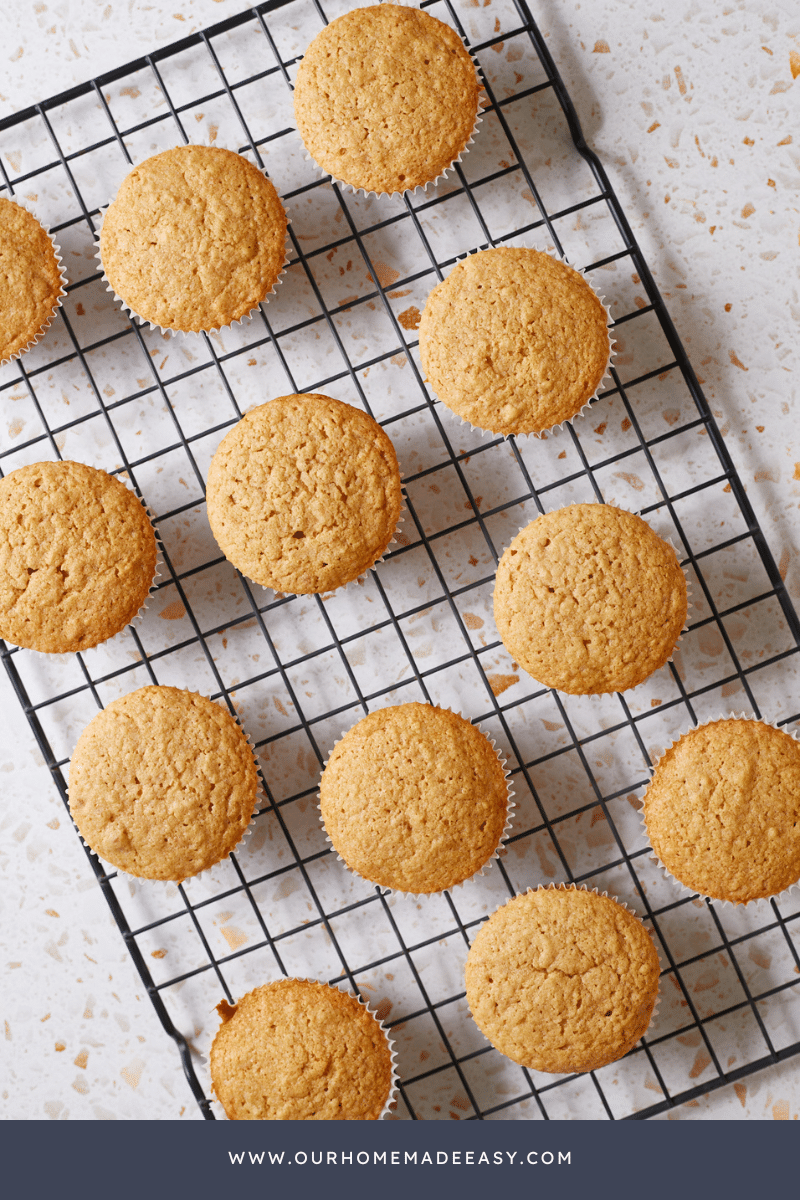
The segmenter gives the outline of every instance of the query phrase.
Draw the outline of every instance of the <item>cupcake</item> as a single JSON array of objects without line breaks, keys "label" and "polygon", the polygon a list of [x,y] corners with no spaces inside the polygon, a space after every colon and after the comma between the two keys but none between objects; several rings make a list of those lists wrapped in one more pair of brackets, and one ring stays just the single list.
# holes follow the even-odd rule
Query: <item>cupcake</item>
[{"label": "cupcake", "polygon": [[65,280],[57,248],[44,228],[28,210],[3,196],[0,200],[0,364],[18,357],[35,343],[48,327],[66,291]]},{"label": "cupcake", "polygon": [[474,1020],[488,1040],[504,1055],[524,1067],[557,1074],[592,1071],[616,1060],[631,1050],[647,1029],[656,1004],[660,971],[658,955],[649,933],[633,914],[609,896],[563,886],[538,889],[516,897],[495,912],[481,927],[470,948],[465,967],[467,1001]]},{"label": "cupcake", "polygon": [[39,463],[17,469],[0,481],[0,636],[18,646],[48,653],[82,651],[108,640],[130,623],[145,602],[154,580],[157,553],[155,533],[142,503],[121,481],[101,470],[73,461]]},{"label": "cupcake", "polygon": [[321,816],[331,843],[346,865],[370,882],[411,894],[435,893],[456,886],[480,871],[498,850],[508,816],[509,796],[505,770],[491,742],[482,732],[458,714],[426,704],[410,703],[373,712],[352,727],[334,747],[319,783]]},{"label": "cupcake", "polygon": [[392,4],[353,9],[328,24],[311,43],[298,69],[294,92],[294,107],[298,130],[307,150],[322,170],[355,189],[382,194],[400,193],[434,181],[458,159],[471,140],[479,114],[480,89],[472,60],[455,30],[420,9]]},{"label": "cupcake", "polygon": [[234,1007],[222,1002],[217,1008],[222,1021],[211,1048],[210,1067],[214,1091],[230,1120],[379,1120],[388,1108],[394,1088],[393,1054],[391,1044],[376,1017],[355,997],[323,983],[300,979],[282,979],[249,991]]},{"label": "cupcake", "polygon": [[242,838],[254,813],[258,787],[254,754],[240,726],[227,711],[204,697],[175,687],[147,686],[123,696],[98,713],[82,732],[72,757],[69,774],[69,802],[71,814],[84,841],[100,858],[133,877],[180,882],[227,858]]},{"label": "cupcake", "polygon": [[521,530],[504,552],[497,570],[494,594],[494,614],[499,634],[508,652],[537,682],[568,693],[581,695],[620,692],[638,685],[669,660],[684,627],[688,609],[686,581],[673,547],[659,537],[642,518],[606,504],[578,504],[543,515]]},{"label": "cupcake", "polygon": [[477,428],[504,435],[538,433],[572,418],[594,397],[610,363],[610,345],[607,310],[580,272],[543,252],[532,249],[501,247],[478,252],[459,262],[429,296],[418,327],[421,362],[436,396],[452,411]]},{"label": "cupcake", "polygon": [[776,895],[800,880],[800,745],[791,735],[762,721],[731,717],[704,724],[681,736],[658,761],[644,799],[643,815],[650,843],[665,869],[683,886],[706,897],[739,904]]},{"label": "cupcake", "polygon": [[286,213],[270,180],[243,156],[221,148],[189,145],[158,153],[131,170],[105,213],[99,240],[99,255],[105,277],[121,302],[138,318],[172,331],[207,331],[226,326],[250,313],[272,291],[285,263]]},{"label": "cupcake", "polygon": [[250,580],[281,592],[309,595],[332,590],[356,579],[380,559],[393,536],[401,509],[401,486],[396,454],[388,436],[368,414],[343,402],[316,394],[282,396],[250,411],[224,438],[212,459],[207,482],[207,511],[212,532],[227,559]]}]

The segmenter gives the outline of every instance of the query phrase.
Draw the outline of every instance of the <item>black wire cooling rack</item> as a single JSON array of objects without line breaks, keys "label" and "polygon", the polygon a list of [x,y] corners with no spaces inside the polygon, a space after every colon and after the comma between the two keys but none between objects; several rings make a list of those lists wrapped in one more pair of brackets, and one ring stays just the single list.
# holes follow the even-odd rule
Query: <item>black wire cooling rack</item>
[{"label": "black wire cooling rack", "polygon": [[[267,800],[246,847],[218,868],[179,887],[146,888],[88,859],[204,1115],[213,1118],[202,1054],[214,1033],[213,1004],[281,974],[314,975],[358,989],[392,1029],[400,1054],[400,1118],[639,1118],[655,1115],[800,1052],[798,899],[736,909],[692,899],[654,868],[636,812],[650,759],[693,722],[740,708],[785,725],[798,717],[795,677],[800,631],[782,580],[690,364],[604,170],[585,142],[564,84],[524,0],[500,0],[487,8],[441,1],[424,6],[459,29],[480,66],[487,94],[483,125],[471,150],[440,185],[399,200],[356,197],[313,171],[293,127],[290,86],[300,56],[315,31],[349,5],[272,0],[0,122],[2,188],[31,203],[62,245],[70,283],[64,308],[40,345],[0,373],[4,413],[12,420],[0,446],[2,471],[63,453],[128,477],[154,512],[163,544],[163,574],[144,618],[105,647],[62,660],[2,646],[3,663],[64,802],[69,751],[98,705],[147,682],[196,686],[238,713],[257,745]],[[327,391],[371,411],[394,439],[405,474],[408,513],[396,546],[360,584],[328,596],[290,598],[254,587],[220,557],[204,519],[203,482],[211,453],[245,407],[284,392]],[[587,700],[541,689],[506,655],[492,622],[491,591],[496,560],[512,535],[539,511],[592,498],[634,507],[678,547],[693,589],[690,624],[673,662],[631,693]],[[375,706],[412,699],[448,704],[480,722],[508,757],[518,806],[509,842],[489,873],[446,896],[412,899],[382,893],[349,876],[322,838],[315,811],[318,772],[340,731]],[[426,295],[461,253],[519,238],[568,256],[607,297],[618,345],[610,383],[587,415],[542,439],[482,437],[433,401],[419,368],[415,330]],[[463,959],[479,924],[498,904],[525,887],[564,880],[607,890],[630,903],[654,931],[662,956],[661,1006],[645,1039],[624,1060],[586,1076],[553,1077],[518,1068],[485,1044],[470,1020],[463,993]],[[238,149],[269,171],[292,216],[290,265],[276,296],[253,318],[218,335],[171,340],[129,322],[104,289],[92,251],[100,211],[132,163],[174,144],[207,139]]]}]

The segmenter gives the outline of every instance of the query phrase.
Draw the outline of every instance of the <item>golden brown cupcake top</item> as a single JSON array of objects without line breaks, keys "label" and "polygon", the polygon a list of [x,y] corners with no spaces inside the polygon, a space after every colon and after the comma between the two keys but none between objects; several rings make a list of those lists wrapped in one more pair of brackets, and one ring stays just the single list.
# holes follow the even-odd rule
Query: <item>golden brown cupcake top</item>
[{"label": "golden brown cupcake top", "polygon": [[609,505],[580,503],[540,516],[523,529],[504,552],[497,570],[494,595],[495,622],[505,647],[518,663],[541,684],[574,694],[609,693],[635,687],[669,660],[687,616],[687,583],[674,551],[642,518]]},{"label": "golden brown cupcake top", "polygon": [[103,471],[74,461],[36,463],[12,472],[0,482],[0,635],[16,645],[48,653],[84,650],[109,639],[130,623],[145,601],[154,578],[157,551],[154,531],[143,505],[122,482]]},{"label": "golden brown cupcake top", "polygon": [[245,576],[266,587],[295,594],[315,594],[340,587],[361,575],[380,558],[394,535],[402,504],[400,475],[393,444],[371,416],[345,403],[319,394],[281,396],[250,411],[224,438],[212,460],[207,483],[207,510],[211,529],[223,553]]},{"label": "golden brown cupcake top", "polygon": [[682,735],[657,763],[644,799],[644,817],[651,844],[661,862],[680,883],[702,895],[739,904],[775,895],[800,880],[800,746],[789,734],[759,721],[731,718],[705,724]]},{"label": "golden brown cupcake top", "polygon": [[482,732],[458,714],[426,704],[410,703],[375,711],[354,725],[334,748],[320,780],[320,805],[325,828],[333,845],[346,864],[364,878],[379,885],[415,894],[439,892],[467,880],[486,864],[498,848],[508,813],[508,792],[504,769],[491,743]]},{"label": "golden brown cupcake top", "polygon": [[65,292],[61,271],[52,241],[42,225],[25,208],[6,198],[0,198],[0,364],[27,349],[49,323],[58,306],[59,299]]},{"label": "golden brown cupcake top", "polygon": [[285,256],[286,213],[271,182],[243,156],[221,148],[190,145],[165,151],[142,162],[128,174],[104,216],[100,237],[100,253],[104,272],[115,292],[133,313],[163,328],[188,332],[219,328],[245,316],[269,294],[282,270]]},{"label": "golden brown cupcake top", "polygon": [[200,695],[168,686],[148,686],[121,697],[97,714],[82,733],[72,757],[69,775],[69,809],[83,839],[100,858],[131,875],[151,879],[181,881],[227,858],[243,836],[253,814],[257,793],[257,773],[252,751],[240,726],[223,708]]},{"label": "golden brown cupcake top", "polygon": [[224,1002],[217,1007],[223,1022],[211,1046],[210,1067],[214,1090],[230,1120],[378,1120],[390,1097],[393,1076],[390,1044],[375,1017],[353,996],[325,984],[299,979],[285,979],[253,989],[233,1007]]},{"label": "golden brown cupcake top", "polygon": [[467,998],[472,1016],[488,1040],[512,1061],[540,1071],[556,1073],[583,1072],[599,1068],[625,1055],[647,1031],[658,993],[659,959],[650,935],[637,918],[609,896],[563,887],[540,889],[516,897],[495,912],[479,930],[468,955],[465,969]]},{"label": "golden brown cupcake top", "polygon": [[474,66],[460,38],[452,28],[425,12],[400,5],[386,4],[349,11],[326,26],[311,43],[300,65],[293,94],[297,127],[309,153],[322,169],[355,188],[382,193],[402,192],[433,180],[451,165],[469,142],[479,110],[479,89]]},{"label": "golden brown cupcake top", "polygon": [[595,394],[609,365],[610,351],[606,309],[581,273],[538,250],[503,247],[478,252],[458,263],[428,297],[419,327],[420,356],[427,378],[440,401],[475,427],[507,435],[540,432],[575,416]]}]

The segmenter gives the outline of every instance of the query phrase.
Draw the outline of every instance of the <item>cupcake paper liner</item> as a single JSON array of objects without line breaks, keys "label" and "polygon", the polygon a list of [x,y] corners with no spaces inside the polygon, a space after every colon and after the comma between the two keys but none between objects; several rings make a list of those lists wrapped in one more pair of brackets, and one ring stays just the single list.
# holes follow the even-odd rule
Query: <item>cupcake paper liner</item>
[{"label": "cupcake paper liner", "polygon": [[47,235],[52,245],[59,271],[60,279],[60,290],[50,314],[37,332],[26,345],[7,357],[0,360],[0,366],[4,365],[20,358],[42,339],[57,314],[59,308],[63,306],[63,299],[67,293],[67,277],[62,258],[60,246],[50,232],[50,226],[39,220],[31,206],[22,202],[15,197],[8,196],[4,198],[30,214],[36,220]]},{"label": "cupcake paper liner", "polygon": [[[391,1062],[391,1079],[388,1097],[377,1119],[384,1120],[395,1103],[398,1097],[399,1074],[397,1068],[397,1053],[394,1042],[387,1028],[376,1012],[359,993],[355,992],[344,986],[334,985],[310,976],[292,976],[287,978],[294,980],[316,984],[327,987],[335,991],[340,991],[356,1000],[374,1019],[385,1039],[389,1050]],[[200,1053],[198,1057],[200,1064],[207,1066],[209,1062],[209,1055]],[[213,1096],[214,1101],[219,1104],[223,1114],[218,1119],[229,1120],[220,1102]]]},{"label": "cupcake paper liner", "polygon": [[[530,438],[540,439],[543,433],[549,434],[573,424],[577,418],[586,413],[600,394],[607,379],[612,379],[611,372],[615,350],[615,343],[609,332],[614,323],[604,295],[599,293],[588,279],[585,268],[580,268],[572,264],[565,256],[561,258],[554,251],[531,245],[527,240],[512,238],[488,249],[503,249],[507,248],[533,250],[546,254],[555,261],[561,263],[581,276],[601,304],[606,314],[606,326],[608,339],[609,355],[605,371],[594,392],[574,415],[541,430],[508,434],[474,425],[452,409],[442,400],[437,397],[437,401],[464,425],[483,437],[500,437],[504,440]],[[472,250],[457,257],[453,267],[471,257],[484,252],[483,250]]]},{"label": "cupcake paper liner", "polygon": [[[406,898],[419,899],[451,893],[457,889],[478,878],[483,877],[494,861],[498,859],[510,832],[513,821],[513,811],[516,807],[513,797],[515,793],[513,788],[508,782],[511,772],[506,769],[507,760],[496,747],[496,740],[485,733],[480,724],[476,724],[458,710],[446,707],[445,711],[451,712],[467,721],[484,736],[494,752],[503,770],[507,789],[506,812],[506,820],[495,850],[483,864],[471,875],[460,882],[434,892],[415,893],[381,884],[366,878],[358,871],[347,863],[333,846],[332,840],[328,834],[321,811],[318,818],[325,834],[325,839],[330,845],[337,858],[352,875],[378,890],[381,895],[391,894]],[[347,729],[343,729],[339,737],[331,749],[331,753],[348,732],[364,718],[360,718]],[[330,757],[330,753],[323,765],[323,770],[327,767]],[[320,796],[318,792],[317,797],[318,807],[320,804]]]},{"label": "cupcake paper liner", "polygon": [[[112,293],[114,299],[129,316],[132,322],[136,321],[141,325],[149,324],[150,330],[158,330],[163,335],[200,336],[219,332],[223,329],[231,328],[253,318],[260,310],[260,305],[268,302],[270,296],[275,295],[277,287],[282,283],[290,260],[289,249],[289,227],[292,222],[283,199],[279,196],[286,218],[287,226],[284,238],[284,259],[278,275],[269,291],[261,301],[240,317],[223,324],[202,330],[183,330],[162,326],[137,313],[116,291],[107,276],[102,261],[100,243],[103,222],[106,214],[113,200],[100,207],[100,223],[95,234],[95,256],[100,266],[103,281],[107,284],[106,291]],[[220,149],[230,149],[226,146],[212,145],[207,141],[196,141],[186,145]],[[256,167],[266,179],[270,179],[265,168]],[[230,152],[239,154],[235,150]]]},{"label": "cupcake paper liner", "polygon": [[[461,151],[441,172],[432,179],[415,187],[392,192],[377,192],[350,184],[340,179],[331,172],[322,167],[310,153],[306,152],[304,160],[311,162],[322,178],[330,178],[331,186],[335,185],[357,196],[360,192],[366,199],[373,197],[377,199],[385,197],[394,198],[408,197],[420,190],[427,192],[428,187],[435,187],[461,162],[473,143],[483,120],[481,113],[485,104],[484,91],[479,64],[475,56],[470,53],[469,56],[473,65],[479,91],[477,112],[472,131]],[[420,9],[420,4],[413,0],[391,0],[394,5]],[[469,47],[463,37],[457,35],[469,54]],[[304,55],[298,59],[298,63],[303,61]]]},{"label": "cupcake paper liner", "polygon": [[[745,901],[732,901],[724,898],[712,896],[689,887],[671,873],[657,854],[652,845],[644,814],[645,808],[644,797],[641,797],[640,819],[652,859],[668,879],[673,882],[686,897],[695,898],[719,905],[727,905],[733,908],[746,908],[750,905],[774,901],[778,903],[786,902],[795,889],[800,890],[800,877],[779,892]],[[659,755],[655,756],[649,770],[652,777],[658,764],[671,749],[687,734],[711,724],[731,719],[751,721],[768,726],[791,737],[795,742],[799,741],[797,728],[790,729],[743,711],[739,713],[730,712],[724,713],[684,729]]]},{"label": "cupcake paper liner", "polygon": [[[237,712],[231,714],[229,709],[216,701],[209,702],[216,704],[233,718],[243,735],[251,752],[256,769],[256,792],[251,816],[237,843],[222,857],[206,868],[180,880],[158,880],[132,874],[106,860],[84,839],[70,811],[70,817],[76,832],[83,845],[95,856],[105,869],[107,875],[115,873],[122,879],[140,885],[152,895],[159,895],[165,898],[169,888],[177,888],[189,881],[199,880],[229,858],[231,854],[242,849],[254,830],[256,818],[267,800],[261,781],[259,760],[253,741],[245,729]],[[192,691],[191,695],[198,695],[210,701],[210,697],[201,691]],[[69,786],[65,790],[69,797]]]}]

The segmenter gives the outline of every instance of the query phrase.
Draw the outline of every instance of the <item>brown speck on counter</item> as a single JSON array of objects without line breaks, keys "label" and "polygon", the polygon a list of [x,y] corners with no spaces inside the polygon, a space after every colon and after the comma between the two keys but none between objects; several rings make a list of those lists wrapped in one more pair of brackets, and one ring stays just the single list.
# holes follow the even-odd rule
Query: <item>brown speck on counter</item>
[{"label": "brown speck on counter", "polygon": [[495,697],[499,696],[506,690],[515,684],[519,682],[519,676],[507,674],[497,674],[493,675],[487,675],[487,680]]},{"label": "brown speck on counter", "polygon": [[733,365],[744,371],[748,371],[749,370],[740,360],[737,356],[734,350],[729,350],[729,359],[732,364]]},{"label": "brown speck on counter", "polygon": [[151,957],[158,959],[163,959],[168,953],[166,949],[160,948],[162,949],[157,949],[151,952]]},{"label": "brown speck on counter", "polygon": [[398,316],[399,322],[404,329],[409,330],[414,330],[419,328],[421,316],[420,310],[415,306],[411,306]]},{"label": "brown speck on counter", "polygon": [[793,81],[800,75],[800,54],[797,50],[791,49],[789,55],[790,69]]},{"label": "brown speck on counter", "polygon": [[469,629],[481,629],[484,625],[484,620],[475,614],[468,612],[464,612],[462,615],[465,626]]},{"label": "brown speck on counter", "polygon": [[593,53],[610,53],[610,48],[608,43],[605,40],[601,39],[596,41],[593,49]]},{"label": "brown speck on counter", "polygon": [[745,1107],[747,1092],[746,1084],[741,1083],[734,1083],[734,1091],[742,1106]]},{"label": "brown speck on counter", "polygon": [[772,1107],[773,1120],[789,1120],[789,1103],[785,1100],[778,1100]]}]

